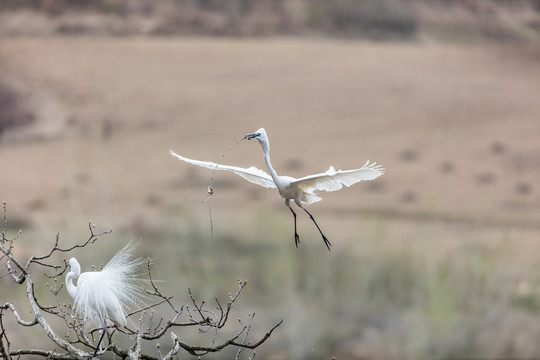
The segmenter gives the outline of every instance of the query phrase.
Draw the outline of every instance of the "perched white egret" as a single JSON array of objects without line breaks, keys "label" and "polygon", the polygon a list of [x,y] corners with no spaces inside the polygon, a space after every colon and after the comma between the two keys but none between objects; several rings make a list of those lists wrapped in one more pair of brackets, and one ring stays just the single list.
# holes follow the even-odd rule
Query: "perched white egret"
[{"label": "perched white egret", "polygon": [[277,188],[280,196],[285,199],[285,204],[290,210],[294,216],[295,244],[298,248],[299,240],[296,223],[296,214],[289,204],[291,199],[309,215],[319,231],[329,251],[331,244],[320,228],[311,213],[302,204],[309,204],[323,200],[315,192],[319,190],[330,191],[340,190],[344,185],[348,187],[362,180],[372,180],[382,175],[385,169],[375,163],[366,162],[362,168],[351,170],[335,170],[332,165],[325,173],[311,175],[298,179],[287,176],[279,176],[272,166],[269,153],[270,149],[269,142],[265,129],[262,128],[253,133],[245,135],[247,140],[255,139],[259,141],[263,151],[266,164],[271,175],[253,166],[246,169],[238,167],[224,165],[208,162],[189,159],[179,155],[170,150],[170,154],[186,162],[214,170],[224,170],[231,171],[249,181],[255,184],[268,188]]},{"label": "perched white egret", "polygon": [[[101,336],[94,353],[93,357],[95,357],[107,328],[108,319],[117,326],[126,326],[126,310],[130,307],[144,304],[145,294],[141,279],[139,275],[146,260],[140,258],[132,259],[137,243],[130,242],[123,249],[116,253],[101,271],[85,272],[81,274],[81,268],[79,263],[74,257],[69,260],[69,271],[66,275],[66,287],[69,294],[74,300],[74,306],[77,316],[85,322],[95,321],[103,328]],[[77,278],[77,286],[72,282]]]}]

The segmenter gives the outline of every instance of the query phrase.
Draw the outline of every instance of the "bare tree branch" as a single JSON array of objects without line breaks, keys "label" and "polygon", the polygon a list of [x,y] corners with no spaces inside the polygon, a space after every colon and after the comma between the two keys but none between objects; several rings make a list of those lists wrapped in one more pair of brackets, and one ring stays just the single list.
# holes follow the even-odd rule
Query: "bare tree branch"
[{"label": "bare tree branch", "polygon": [[[112,231],[95,232],[95,226],[89,222],[90,235],[85,241],[64,247],[59,246],[61,235],[57,234],[51,247],[42,255],[29,257],[26,261],[22,261],[13,254],[14,242],[19,240],[20,230],[14,238],[7,238],[7,207],[4,202],[3,231],[0,235],[0,263],[7,267],[7,272],[1,275],[0,279],[10,279],[16,284],[21,285],[25,284],[25,296],[31,310],[29,319],[25,321],[13,302],[6,302],[0,306],[0,354],[3,359],[10,359],[14,357],[28,356],[62,360],[89,359],[96,348],[94,334],[98,329],[87,331],[87,324],[75,316],[72,304],[62,304],[59,295],[64,288],[64,283],[58,280],[67,270],[67,263],[54,263],[52,256],[56,253],[69,253],[78,248],[84,248],[93,244],[101,237],[110,234]],[[148,283],[151,287],[145,291],[149,297],[148,304],[144,304],[128,313],[126,317],[138,316],[135,328],[115,328],[111,333],[107,332],[110,345],[96,350],[97,357],[110,352],[121,358],[154,360],[163,359],[172,359],[182,350],[192,355],[199,356],[220,351],[228,347],[238,348],[236,360],[244,349],[254,349],[263,344],[283,321],[278,323],[256,342],[251,342],[248,338],[254,319],[254,314],[249,313],[249,323],[240,327],[232,336],[218,342],[218,336],[230,317],[233,307],[248,282],[237,279],[237,289],[234,294],[228,293],[228,302],[225,306],[215,297],[216,308],[209,308],[206,300],[198,300],[190,288],[188,289],[191,305],[175,305],[172,296],[164,294],[158,287],[158,282],[152,278],[152,259],[147,260]],[[9,314],[14,318],[17,324],[24,328],[38,326],[54,345],[54,350],[27,348],[11,349],[12,345],[5,327],[5,317]],[[183,340],[171,330],[176,327],[193,328],[202,334],[210,332],[211,338],[208,346],[192,345]],[[160,357],[145,353],[145,343],[162,339],[169,331],[172,341],[171,349],[163,356],[158,343],[156,346]],[[47,277],[53,284],[46,283],[50,299],[38,299],[34,290],[33,274]],[[61,318],[65,329],[65,335],[61,336],[50,325],[48,317]],[[114,343],[111,339],[122,336],[129,339],[130,346],[124,349]],[[158,315],[158,312],[173,314],[165,318]]]}]

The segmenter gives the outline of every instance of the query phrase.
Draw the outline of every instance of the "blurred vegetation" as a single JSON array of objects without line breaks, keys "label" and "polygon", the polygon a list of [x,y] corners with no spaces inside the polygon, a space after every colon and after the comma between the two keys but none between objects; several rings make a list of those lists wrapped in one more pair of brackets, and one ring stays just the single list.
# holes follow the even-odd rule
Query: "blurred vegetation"
[{"label": "blurred vegetation", "polygon": [[343,34],[351,36],[362,36],[376,39],[390,37],[409,38],[415,35],[418,25],[411,1],[379,0],[358,1],[354,0],[339,0],[337,1],[312,1],[309,7],[308,26],[332,34]]},{"label": "blurred vegetation", "polygon": [[32,122],[35,118],[25,103],[25,97],[23,93],[7,83],[8,82],[0,80],[0,136],[7,130],[14,127],[18,127],[26,125]]},{"label": "blurred vegetation", "polygon": [[[416,39],[419,35],[448,40],[478,37],[502,41],[513,40],[538,40],[540,31],[540,6],[536,0],[516,0],[512,1],[490,0],[467,1],[463,0],[438,1],[428,0],[252,0],[165,0],[157,2],[149,0],[71,0],[0,0],[0,15],[5,15],[0,23],[0,34],[49,34],[53,33],[72,34],[76,33],[125,35],[130,34],[192,34],[249,36],[272,35],[324,35],[376,39]],[[9,14],[26,11],[24,16],[10,18]],[[40,19],[33,22],[30,17]]]},{"label": "blurred vegetation", "polygon": [[[462,249],[453,253],[443,250],[438,243],[427,238],[416,241],[406,248],[399,248],[389,241],[385,232],[386,220],[375,216],[362,220],[363,235],[360,251],[335,251],[329,256],[322,243],[307,238],[296,251],[290,238],[290,229],[266,212],[260,212],[245,220],[258,227],[240,227],[234,232],[218,235],[211,241],[205,224],[192,222],[190,227],[165,226],[158,230],[143,232],[115,231],[113,242],[101,241],[92,250],[73,255],[89,265],[105,253],[113,253],[120,244],[136,237],[143,238],[143,256],[155,256],[154,278],[164,280],[163,288],[174,296],[177,304],[188,303],[187,288],[191,288],[197,296],[211,298],[231,291],[236,277],[248,280],[249,285],[241,301],[241,308],[256,310],[261,330],[268,323],[284,318],[284,326],[259,353],[262,358],[283,359],[310,359],[315,353],[350,359],[373,358],[430,358],[437,359],[460,358],[501,358],[524,357],[540,351],[530,326],[540,317],[538,299],[534,284],[520,284],[521,274],[507,271],[515,266],[502,249],[481,244],[481,232],[471,232]],[[37,246],[44,238],[37,233],[31,232],[23,236]],[[197,341],[198,335],[183,334],[188,341]],[[512,318],[520,318],[519,329],[514,327]],[[47,291],[43,288],[37,291],[46,297]],[[534,279],[536,274],[529,274],[528,279]]]}]

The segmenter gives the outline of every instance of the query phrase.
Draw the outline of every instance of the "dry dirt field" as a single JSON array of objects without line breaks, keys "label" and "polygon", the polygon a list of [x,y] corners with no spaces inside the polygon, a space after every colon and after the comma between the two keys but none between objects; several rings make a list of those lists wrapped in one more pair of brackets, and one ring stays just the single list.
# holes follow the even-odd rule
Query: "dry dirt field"
[{"label": "dry dirt field", "polygon": [[[124,222],[128,212],[144,211],[153,207],[182,206],[184,196],[203,198],[209,173],[172,160],[167,153],[170,148],[187,157],[217,161],[230,144],[249,131],[265,126],[271,139],[273,160],[279,172],[297,176],[324,171],[331,165],[342,169],[358,167],[370,158],[389,169],[381,180],[324,196],[326,201],[313,206],[315,212],[373,211],[413,221],[430,216],[456,222],[483,221],[491,225],[537,229],[540,212],[540,130],[539,119],[540,68],[537,56],[526,49],[513,48],[424,44],[388,44],[286,39],[251,40],[192,38],[116,38],[70,37],[33,39],[1,39],[0,46],[1,75],[18,83],[34,97],[53,104],[40,106],[49,110],[36,131],[43,134],[41,141],[10,141],[14,134],[4,134],[0,157],[4,174],[1,179],[2,199],[9,202],[11,210],[33,225],[65,226],[65,213],[74,211],[70,194],[77,193],[76,211],[85,218],[96,218],[104,210],[112,225]],[[232,176],[220,174],[217,178],[239,187],[229,201],[248,206],[282,205],[271,191],[255,188]],[[265,167],[259,147],[244,141],[226,156],[224,163]],[[187,191],[178,184],[197,174],[202,182]],[[246,194],[268,197],[268,202],[245,200]],[[221,192],[217,185],[218,197],[228,198],[229,190]]]},{"label": "dry dirt field", "polygon": [[[0,150],[0,198],[8,203],[13,222],[46,234],[60,232],[69,236],[83,232],[89,219],[118,233],[140,227],[148,232],[173,223],[183,227],[195,224],[201,232],[209,232],[206,206],[183,201],[204,199],[211,172],[182,163],[168,156],[169,148],[187,157],[216,162],[236,139],[263,126],[270,136],[273,163],[279,173],[297,177],[326,170],[331,165],[343,169],[359,167],[368,159],[383,165],[388,171],[379,180],[323,195],[324,201],[309,207],[338,252],[362,252],[367,234],[363,232],[364,218],[383,219],[385,244],[396,249],[412,246],[427,252],[435,249],[443,258],[455,251],[467,251],[470,238],[509,256],[508,265],[525,267],[517,271],[526,281],[538,262],[540,226],[540,55],[530,49],[507,46],[416,43],[379,43],[310,39],[264,39],[53,37],[47,38],[0,38],[0,76],[27,92],[35,108],[46,112],[26,134],[4,133]],[[293,249],[292,216],[272,190],[258,188],[230,174],[218,173],[214,183],[213,213],[215,234],[243,232],[237,228],[260,226],[266,213],[285,237],[271,240]],[[222,163],[265,169],[259,144],[242,141],[227,154]],[[307,218],[298,219],[302,246],[316,245],[325,250],[316,230]],[[358,349],[359,356],[371,353]],[[256,237],[244,241],[257,243]]]}]

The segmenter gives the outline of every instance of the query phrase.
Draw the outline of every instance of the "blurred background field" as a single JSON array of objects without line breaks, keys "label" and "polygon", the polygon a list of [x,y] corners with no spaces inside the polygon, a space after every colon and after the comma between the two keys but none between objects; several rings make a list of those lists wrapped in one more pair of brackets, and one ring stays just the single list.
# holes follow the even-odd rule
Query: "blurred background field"
[{"label": "blurred background field", "polygon": [[[9,232],[23,231],[16,250],[22,257],[47,250],[58,232],[65,245],[88,238],[87,222],[92,220],[99,230],[114,230],[87,251],[74,252],[84,267],[105,262],[130,239],[142,239],[141,255],[156,257],[154,274],[179,304],[188,302],[187,287],[208,300],[234,290],[237,277],[249,280],[242,299],[242,310],[257,312],[253,334],[259,336],[283,317],[286,321],[257,352],[260,359],[508,359],[540,358],[540,102],[540,7],[537,1],[426,1],[416,0],[354,1],[114,1],[0,1],[0,200],[7,202]],[[260,188],[229,173],[216,173],[212,202],[213,240],[205,198],[211,172],[177,161],[167,154],[169,149],[190,158],[217,162],[233,141],[263,126],[270,138],[273,163],[279,173],[297,177],[324,171],[331,165],[343,169],[361,167],[369,158],[388,169],[381,178],[332,193],[321,193],[324,200],[309,207],[334,246],[329,254],[309,217],[299,214],[300,249],[294,249],[292,216],[273,190]],[[228,165],[265,167],[259,144],[242,140],[222,161]],[[47,338],[30,344],[23,329],[12,326],[12,344],[47,347]],[[0,301],[18,300],[6,278],[0,282]],[[207,357],[229,359],[230,353]]]}]

